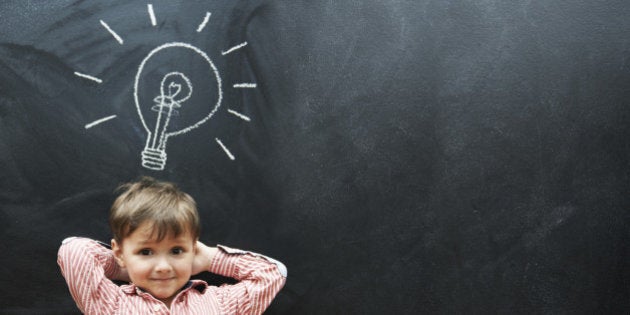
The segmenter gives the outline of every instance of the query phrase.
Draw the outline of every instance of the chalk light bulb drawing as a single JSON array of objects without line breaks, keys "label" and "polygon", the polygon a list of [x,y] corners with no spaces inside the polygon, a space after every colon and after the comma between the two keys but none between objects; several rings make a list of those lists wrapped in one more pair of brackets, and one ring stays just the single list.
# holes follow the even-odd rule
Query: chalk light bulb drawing
[{"label": "chalk light bulb drawing", "polygon": [[[218,70],[209,57],[203,51],[187,43],[174,42],[164,44],[155,48],[143,59],[136,74],[134,85],[134,99],[138,114],[147,134],[146,144],[142,153],[142,166],[148,169],[161,170],[165,168],[167,158],[166,147],[169,137],[180,135],[198,127],[209,120],[220,107],[222,99],[221,79]],[[207,63],[210,74],[215,74],[211,84],[216,83],[217,98],[216,102],[208,107],[208,113],[199,120],[179,129],[173,128],[172,120],[177,119],[181,111],[186,111],[187,107],[200,105],[194,103],[184,104],[193,95],[193,85],[189,77],[179,71],[171,71],[164,75],[161,81],[157,96],[152,99],[141,99],[139,91],[143,79],[151,74],[145,73],[145,67],[148,61],[159,53],[168,49],[188,49],[200,56],[205,63]],[[148,113],[152,114],[156,117],[145,117]],[[146,121],[152,122],[151,127]],[[210,88],[205,85],[201,88]]]}]

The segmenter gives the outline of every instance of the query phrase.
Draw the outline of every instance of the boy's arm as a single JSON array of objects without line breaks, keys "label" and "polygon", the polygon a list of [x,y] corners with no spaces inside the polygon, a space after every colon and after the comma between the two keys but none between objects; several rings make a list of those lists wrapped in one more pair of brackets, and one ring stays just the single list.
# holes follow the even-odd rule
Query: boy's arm
[{"label": "boy's arm", "polygon": [[222,246],[215,248],[198,243],[199,255],[204,257],[207,264],[205,270],[217,274],[240,280],[236,285],[223,285],[217,289],[217,297],[225,312],[231,314],[262,314],[285,283],[287,274],[286,268],[282,263],[267,257]]},{"label": "boy's arm", "polygon": [[74,238],[68,238],[63,241],[58,253],[58,263],[61,269],[62,274],[65,278],[72,296],[79,309],[84,313],[114,313],[113,308],[120,292],[118,286],[108,279],[124,276],[114,259],[111,250],[90,239],[73,237]]}]

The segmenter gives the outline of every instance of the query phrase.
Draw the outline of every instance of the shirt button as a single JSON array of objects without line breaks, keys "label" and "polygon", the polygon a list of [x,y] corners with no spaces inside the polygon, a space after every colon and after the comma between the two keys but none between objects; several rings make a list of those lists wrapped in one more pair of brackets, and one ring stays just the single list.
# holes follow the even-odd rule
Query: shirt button
[{"label": "shirt button", "polygon": [[160,311],[161,307],[160,305],[154,305],[153,310],[156,312]]}]

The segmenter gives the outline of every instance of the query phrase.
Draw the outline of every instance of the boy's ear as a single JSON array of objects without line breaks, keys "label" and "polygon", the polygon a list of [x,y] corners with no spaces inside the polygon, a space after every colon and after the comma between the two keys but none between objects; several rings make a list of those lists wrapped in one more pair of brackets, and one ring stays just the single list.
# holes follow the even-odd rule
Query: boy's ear
[{"label": "boy's ear", "polygon": [[124,268],[125,266],[122,253],[122,249],[120,245],[117,243],[115,239],[112,239],[111,241],[111,245],[112,251],[114,255],[115,259],[119,266]]}]

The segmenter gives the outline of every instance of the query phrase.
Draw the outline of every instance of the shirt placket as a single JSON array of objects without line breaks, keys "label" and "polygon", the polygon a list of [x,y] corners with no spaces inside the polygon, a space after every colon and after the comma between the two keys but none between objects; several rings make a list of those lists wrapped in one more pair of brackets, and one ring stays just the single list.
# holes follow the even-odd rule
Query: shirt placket
[{"label": "shirt placket", "polygon": [[158,300],[150,294],[136,287],[136,293],[144,299],[150,304],[148,307],[152,314],[165,315],[171,314],[167,306],[162,302]]}]

